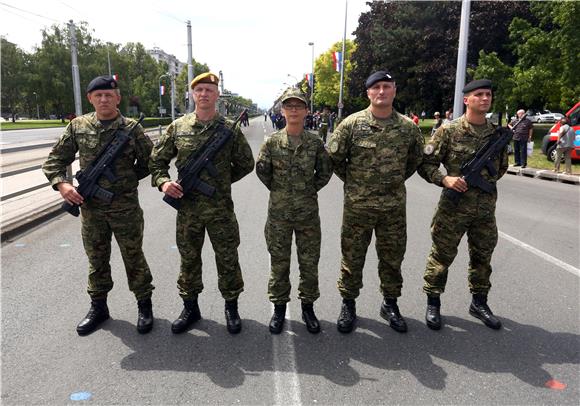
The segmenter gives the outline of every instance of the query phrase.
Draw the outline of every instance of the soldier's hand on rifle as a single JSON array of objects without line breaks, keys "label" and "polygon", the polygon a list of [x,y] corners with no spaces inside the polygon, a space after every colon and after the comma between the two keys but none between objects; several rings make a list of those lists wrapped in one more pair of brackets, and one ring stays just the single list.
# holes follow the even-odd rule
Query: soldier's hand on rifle
[{"label": "soldier's hand on rifle", "polygon": [[62,182],[57,184],[57,187],[60,193],[64,200],[66,200],[69,204],[74,205],[81,205],[84,200],[82,196],[77,191],[75,187],[71,184],[67,182]]},{"label": "soldier's hand on rifle", "polygon": [[177,199],[183,197],[183,191],[182,186],[178,183],[174,181],[170,181],[163,183],[161,187],[162,192],[163,192],[173,198]]},{"label": "soldier's hand on rifle", "polygon": [[447,188],[452,189],[458,192],[463,193],[467,191],[468,190],[468,186],[464,179],[461,177],[445,176],[442,181],[443,186]]}]

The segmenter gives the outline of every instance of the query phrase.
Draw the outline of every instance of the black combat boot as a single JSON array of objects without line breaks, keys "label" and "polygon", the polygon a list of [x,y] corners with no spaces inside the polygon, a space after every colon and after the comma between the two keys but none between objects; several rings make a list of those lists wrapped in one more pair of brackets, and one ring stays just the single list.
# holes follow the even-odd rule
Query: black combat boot
[{"label": "black combat boot", "polygon": [[233,299],[225,302],[225,314],[227,329],[230,334],[236,334],[241,331],[242,325],[240,317],[238,311],[238,303],[237,299]]},{"label": "black combat boot", "polygon": [[137,331],[141,334],[146,334],[152,330],[154,318],[153,317],[151,297],[146,299],[142,299],[137,302],[138,306],[138,310]]},{"label": "black combat boot", "polygon": [[491,310],[487,304],[487,294],[474,294],[473,297],[472,302],[469,309],[469,313],[473,316],[483,321],[486,326],[493,329],[500,329],[502,325],[499,319],[494,316]]},{"label": "black combat boot", "polygon": [[386,296],[381,306],[380,313],[381,317],[389,323],[390,327],[397,331],[402,333],[407,331],[407,325],[399,310],[396,298],[386,298]]},{"label": "black combat boot", "polygon": [[82,336],[87,335],[93,332],[99,325],[110,317],[106,299],[92,299],[90,309],[85,318],[77,325],[76,329],[78,334]]},{"label": "black combat boot", "polygon": [[441,307],[440,297],[436,296],[427,296],[427,307],[425,317],[426,323],[429,328],[435,330],[439,330],[442,325],[440,313],[440,305]]},{"label": "black combat boot", "polygon": [[318,320],[314,312],[313,305],[312,303],[302,303],[301,307],[302,309],[302,318],[306,325],[308,332],[315,334],[320,332],[320,325]]},{"label": "black combat boot", "polygon": [[185,332],[193,323],[201,319],[200,311],[197,299],[197,295],[191,299],[184,299],[184,308],[179,317],[172,324],[171,328],[173,333],[177,334]]},{"label": "black combat boot", "polygon": [[349,333],[353,330],[356,319],[356,305],[354,299],[343,299],[341,310],[337,323],[337,328],[339,332],[344,333]]},{"label": "black combat boot", "polygon": [[280,305],[274,305],[274,312],[270,321],[269,325],[269,329],[272,334],[279,334],[282,332],[285,320],[286,304]]}]

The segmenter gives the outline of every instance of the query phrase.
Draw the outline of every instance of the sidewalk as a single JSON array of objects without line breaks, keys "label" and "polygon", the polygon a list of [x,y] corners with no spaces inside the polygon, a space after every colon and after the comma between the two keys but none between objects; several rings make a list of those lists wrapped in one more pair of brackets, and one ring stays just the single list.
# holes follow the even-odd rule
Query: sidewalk
[{"label": "sidewalk", "polygon": [[557,173],[551,170],[541,169],[527,168],[515,167],[512,165],[510,165],[507,172],[509,174],[530,177],[545,180],[555,181],[565,183],[580,185],[580,175],[570,175],[561,173]]}]

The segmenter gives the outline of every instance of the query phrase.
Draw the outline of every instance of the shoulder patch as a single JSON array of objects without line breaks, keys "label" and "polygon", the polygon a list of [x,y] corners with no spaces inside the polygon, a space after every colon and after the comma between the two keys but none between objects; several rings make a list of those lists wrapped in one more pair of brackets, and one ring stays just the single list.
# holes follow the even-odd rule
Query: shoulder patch
[{"label": "shoulder patch", "polygon": [[334,140],[332,140],[329,146],[330,152],[335,153],[337,152],[339,148],[339,144],[338,141]]},{"label": "shoulder patch", "polygon": [[431,155],[434,151],[434,146],[431,144],[427,144],[424,148],[424,154],[427,155]]}]

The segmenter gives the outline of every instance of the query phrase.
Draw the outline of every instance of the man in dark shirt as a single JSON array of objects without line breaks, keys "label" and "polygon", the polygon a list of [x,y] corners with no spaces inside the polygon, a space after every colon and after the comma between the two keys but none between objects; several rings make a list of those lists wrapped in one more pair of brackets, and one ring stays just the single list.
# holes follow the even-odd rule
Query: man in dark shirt
[{"label": "man in dark shirt", "polygon": [[[528,118],[524,118],[521,124],[516,127],[513,133],[515,166],[520,166],[524,169],[527,165],[527,143],[532,140],[533,130],[533,124]],[[525,112],[522,108],[516,112],[517,118],[518,119],[509,124],[511,129],[516,122],[524,117]]]}]

